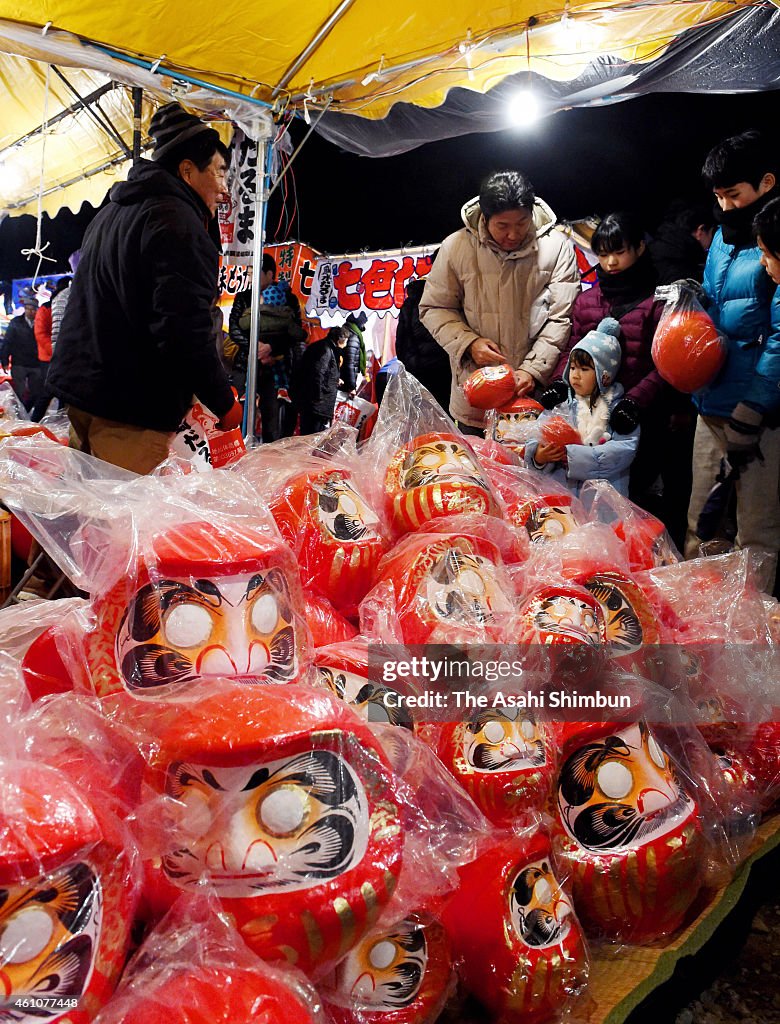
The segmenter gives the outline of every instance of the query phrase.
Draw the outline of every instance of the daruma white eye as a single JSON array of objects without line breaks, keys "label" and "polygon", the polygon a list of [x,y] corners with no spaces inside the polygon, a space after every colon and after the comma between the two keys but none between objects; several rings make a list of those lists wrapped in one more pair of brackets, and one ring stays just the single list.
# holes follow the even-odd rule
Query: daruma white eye
[{"label": "daruma white eye", "polygon": [[347,515],[354,516],[358,514],[358,508],[357,504],[353,498],[347,494],[342,494],[340,501],[340,508],[343,513]]},{"label": "daruma white eye", "polygon": [[534,724],[528,720],[523,720],[521,726],[521,730],[522,736],[527,740],[534,738],[535,731]]},{"label": "daruma white eye", "polygon": [[371,965],[376,969],[383,970],[390,966],[396,955],[396,948],[394,944],[387,940],[382,940],[374,945],[370,950],[368,958]]},{"label": "daruma white eye", "polygon": [[485,590],[484,582],[479,574],[473,570],[466,570],[459,575],[458,582],[462,590],[467,594],[477,596],[484,594]]},{"label": "daruma white eye", "polygon": [[549,883],[546,879],[542,878],[537,881],[534,887],[534,896],[539,903],[546,904],[550,902],[552,897],[552,889]]},{"label": "daruma white eye", "polygon": [[612,799],[623,799],[630,791],[633,784],[633,778],[629,769],[619,761],[610,761],[599,767],[597,775],[598,785],[604,795]]},{"label": "daruma white eye", "polygon": [[549,519],[544,523],[543,530],[544,534],[549,537],[558,537],[563,535],[564,531],[564,526],[559,520],[553,519]]},{"label": "daruma white eye", "polygon": [[295,788],[283,788],[276,790],[270,794],[261,802],[259,810],[259,820],[267,831],[278,836],[290,834],[298,829],[304,820],[307,810],[308,803],[306,794],[302,790]]},{"label": "daruma white eye", "polygon": [[22,911],[10,920],[0,936],[0,963],[21,964],[29,961],[40,954],[50,942],[54,929],[54,922],[46,911],[36,908],[31,908]]},{"label": "daruma white eye", "polygon": [[648,751],[654,763],[660,768],[664,768],[666,763],[665,757],[663,752],[652,735],[648,735]]},{"label": "daruma white eye", "polygon": [[420,465],[426,468],[436,468],[439,464],[440,460],[438,454],[431,453],[423,456],[420,460]]},{"label": "daruma white eye", "polygon": [[266,634],[271,633],[276,626],[279,618],[277,602],[274,596],[270,594],[266,594],[259,597],[252,608],[251,615],[252,626],[259,632]]},{"label": "daruma white eye", "polygon": [[203,645],[210,636],[212,629],[212,618],[210,612],[202,606],[190,603],[184,603],[175,606],[165,618],[163,629],[165,637],[169,643],[176,647],[187,648]]},{"label": "daruma white eye", "polygon": [[483,730],[485,738],[489,743],[494,744],[501,742],[504,738],[505,734],[504,728],[500,722],[496,721],[492,721],[487,723]]}]

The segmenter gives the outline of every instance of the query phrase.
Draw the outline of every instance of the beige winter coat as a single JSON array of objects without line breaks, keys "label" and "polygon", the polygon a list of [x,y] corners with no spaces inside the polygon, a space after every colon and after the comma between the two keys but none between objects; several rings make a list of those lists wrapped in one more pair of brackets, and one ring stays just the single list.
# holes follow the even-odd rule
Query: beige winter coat
[{"label": "beige winter coat", "polygon": [[570,335],[572,306],[582,287],[572,243],[555,229],[556,216],[543,200],[536,199],[533,212],[533,225],[522,248],[509,254],[500,250],[490,236],[476,198],[463,206],[461,214],[466,226],[445,239],[426,282],[420,306],[420,320],[449,355],[453,379],[449,411],[454,418],[476,427],[482,426],[484,413],[468,404],[459,385],[477,368],[465,351],[480,336],[493,341],[514,369],[524,369],[540,384],[546,384]]}]

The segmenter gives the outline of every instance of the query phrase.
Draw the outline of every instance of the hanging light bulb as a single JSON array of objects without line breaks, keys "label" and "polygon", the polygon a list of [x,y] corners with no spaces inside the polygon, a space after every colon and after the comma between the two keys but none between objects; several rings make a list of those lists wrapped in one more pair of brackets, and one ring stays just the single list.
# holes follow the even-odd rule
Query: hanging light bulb
[{"label": "hanging light bulb", "polygon": [[512,125],[523,128],[533,126],[540,118],[542,113],[539,98],[531,88],[524,88],[513,94],[508,103],[508,119]]}]

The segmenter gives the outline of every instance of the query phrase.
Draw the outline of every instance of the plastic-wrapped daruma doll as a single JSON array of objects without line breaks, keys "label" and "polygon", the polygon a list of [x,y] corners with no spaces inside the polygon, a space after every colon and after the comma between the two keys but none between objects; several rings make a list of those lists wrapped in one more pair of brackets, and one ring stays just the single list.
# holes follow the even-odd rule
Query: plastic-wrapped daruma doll
[{"label": "plastic-wrapped daruma doll", "polygon": [[334,1024],[425,1024],[436,1019],[447,996],[452,975],[452,962],[449,939],[441,923],[426,913],[414,913],[399,921],[381,926],[368,933],[337,967],[321,988],[327,1011]]},{"label": "plastic-wrapped daruma doll", "polygon": [[525,446],[530,437],[534,436],[537,420],[544,407],[532,399],[518,398],[488,415],[489,433],[491,439],[511,449],[522,458],[524,454]]},{"label": "plastic-wrapped daruma doll", "polygon": [[515,526],[525,528],[532,543],[536,544],[558,539],[576,529],[579,524],[576,519],[572,505],[572,496],[568,494],[550,494],[532,498],[524,498],[507,502],[507,517]]},{"label": "plastic-wrapped daruma doll", "polygon": [[571,903],[555,877],[548,838],[540,832],[530,838],[513,836],[505,839],[475,861],[458,870],[461,884],[446,906],[443,919],[453,945],[453,953],[461,960],[459,973],[466,987],[486,1005],[498,1020],[539,1024],[556,1019],[567,1003],[580,992],[587,978],[587,954],[584,939]]},{"label": "plastic-wrapped daruma doll", "polygon": [[698,807],[687,791],[674,762],[656,740],[645,722],[631,724],[594,723],[569,726],[557,788],[555,812],[560,826],[554,837],[555,849],[571,874],[575,905],[586,929],[613,940],[641,944],[669,935],[677,929],[698,892],[703,878],[703,842]]},{"label": "plastic-wrapped daruma doll", "polygon": [[229,529],[201,521],[184,524],[153,537],[146,552],[107,594],[94,597],[96,626],[85,638],[88,665],[98,697],[121,691],[136,697],[160,697],[171,687],[179,688],[197,677],[212,676],[228,677],[245,682],[286,683],[294,681],[300,672],[304,640],[299,617],[303,605],[295,558],[287,547],[262,532],[234,523]]},{"label": "plastic-wrapped daruma doll", "polygon": [[603,612],[597,599],[585,588],[576,584],[558,583],[538,587],[532,591],[520,611],[519,621],[521,641],[543,644],[585,644],[594,646],[606,643],[607,633]]},{"label": "plastic-wrapped daruma doll", "polygon": [[113,992],[126,959],[137,894],[129,854],[124,848],[109,812],[88,800],[62,772],[30,762],[4,762],[0,769],[0,994],[0,1021],[17,1024],[48,1022],[88,1024]]},{"label": "plastic-wrapped daruma doll", "polygon": [[368,653],[368,642],[361,638],[350,642],[336,643],[318,649],[315,653],[315,666],[321,680],[335,695],[349,704],[367,721],[413,728],[413,721],[402,702],[385,700],[385,695],[394,692],[391,687],[373,682],[369,679]]},{"label": "plastic-wrapped daruma doll", "polygon": [[486,708],[470,721],[442,724],[439,729],[436,749],[438,756],[489,819],[496,824],[507,825],[533,809],[542,810],[548,799],[555,777],[555,741],[548,726],[536,720],[532,712],[515,708]]},{"label": "plastic-wrapped daruma doll", "polygon": [[373,584],[378,562],[388,546],[380,533],[378,517],[356,488],[350,472],[342,469],[324,469],[300,474],[291,479],[272,500],[269,506],[282,535],[296,554],[304,586],[313,588],[328,598],[337,610],[350,617],[356,616],[359,603]]},{"label": "plastic-wrapped daruma doll", "polygon": [[265,960],[294,962],[303,971],[336,962],[361,938],[390,899],[400,870],[403,844],[393,776],[372,734],[348,706],[325,692],[301,687],[240,687],[227,683],[187,704],[142,705],[158,735],[150,779],[152,787],[170,798],[170,813],[179,815],[159,838],[160,859],[148,864],[150,905],[167,910],[181,890],[191,890],[201,877],[209,880],[247,945]]},{"label": "plastic-wrapped daruma doll", "polygon": [[389,515],[396,529],[403,533],[415,531],[425,522],[437,518],[465,513],[475,512],[500,517],[500,512],[489,483],[474,454],[462,438],[453,434],[432,433],[418,436],[398,450],[391,459],[386,472],[385,481]]},{"label": "plastic-wrapped daruma doll", "polygon": [[380,564],[379,583],[390,582],[394,593],[395,608],[404,642],[414,644],[460,642],[480,636],[495,641],[501,638],[502,619],[514,607],[511,585],[503,570],[499,551],[493,543],[480,537],[458,534],[419,534],[404,539]]}]

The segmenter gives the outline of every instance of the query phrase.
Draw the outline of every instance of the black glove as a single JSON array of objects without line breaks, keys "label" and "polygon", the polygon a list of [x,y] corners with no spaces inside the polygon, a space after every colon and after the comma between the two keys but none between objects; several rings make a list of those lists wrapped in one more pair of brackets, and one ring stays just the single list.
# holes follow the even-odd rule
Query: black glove
[{"label": "black glove", "polygon": [[539,398],[539,402],[546,410],[550,410],[567,399],[569,395],[569,387],[563,379],[558,379],[551,382],[549,386],[544,390]]},{"label": "black glove", "polygon": [[730,418],[727,422],[725,428],[728,461],[732,468],[741,470],[757,457],[763,460],[759,445],[760,438],[763,425],[763,414],[740,401],[734,409]]},{"label": "black glove", "polygon": [[623,434],[627,434],[632,432],[639,426],[640,420],[640,412],[639,408],[633,400],[628,398],[624,398],[619,401],[611,412],[610,419],[610,427],[614,433]]}]

